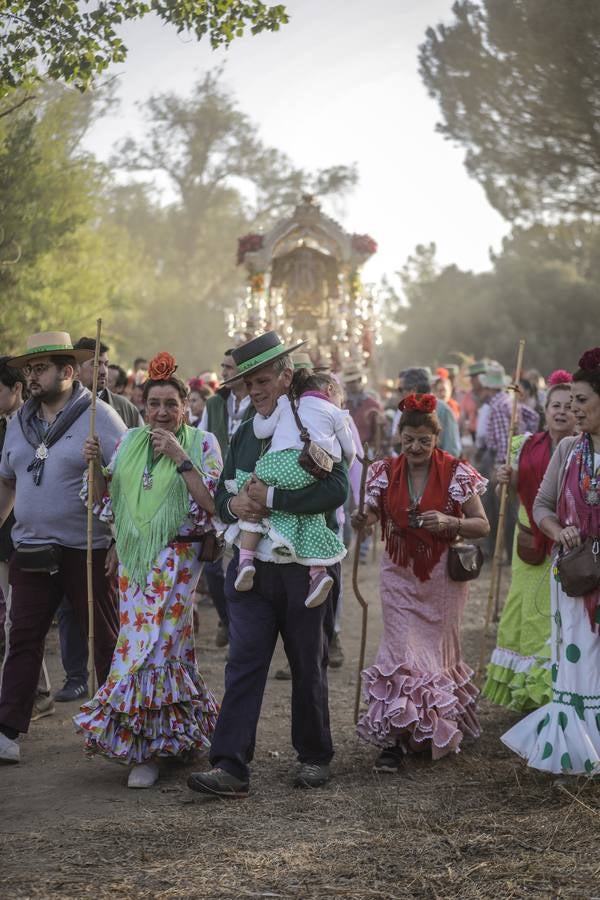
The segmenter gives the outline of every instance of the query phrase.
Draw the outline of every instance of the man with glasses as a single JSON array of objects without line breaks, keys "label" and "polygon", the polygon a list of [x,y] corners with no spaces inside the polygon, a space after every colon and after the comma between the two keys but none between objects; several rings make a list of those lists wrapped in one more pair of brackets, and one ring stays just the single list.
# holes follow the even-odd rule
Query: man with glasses
[{"label": "man with glasses", "polygon": [[[93,351],[74,349],[66,332],[46,332],[29,337],[25,354],[11,358],[10,365],[25,372],[30,398],[8,424],[0,467],[0,526],[14,507],[15,519],[12,536],[16,549],[10,563],[11,604],[9,638],[0,693],[0,762],[20,762],[19,734],[28,730],[43,654],[44,641],[56,610],[64,596],[72,606],[79,624],[87,635],[86,549],[87,545],[87,513],[80,495],[86,469],[81,450],[89,433],[91,392],[74,379],[78,364],[93,357]],[[115,566],[114,551],[109,551],[111,540],[109,527],[95,519],[93,527],[93,591],[94,597],[95,663],[99,684],[108,674],[118,631],[118,613],[107,574]],[[104,402],[97,401],[96,432],[100,438],[106,465],[126,428],[121,420]]]}]

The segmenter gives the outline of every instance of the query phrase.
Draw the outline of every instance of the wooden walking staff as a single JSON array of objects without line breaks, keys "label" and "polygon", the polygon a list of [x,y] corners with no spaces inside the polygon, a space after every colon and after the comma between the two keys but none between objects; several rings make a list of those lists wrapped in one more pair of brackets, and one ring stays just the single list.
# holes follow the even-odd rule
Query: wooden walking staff
[{"label": "wooden walking staff", "polygon": [[[501,565],[504,541],[504,526],[508,493],[508,485],[504,482],[500,487],[500,500],[497,530],[492,566],[491,578],[486,610],[484,629],[481,642],[479,659],[476,677],[477,681],[483,670],[489,632],[489,627],[493,608],[498,609],[498,603],[500,584]],[[525,342],[522,338],[519,343],[514,384],[508,389],[513,391],[511,415],[508,433],[507,451],[507,462],[510,461],[511,446],[515,428],[518,404],[518,390],[521,374]]]},{"label": "wooden walking staff", "polygon": [[[368,603],[363,597],[358,586],[358,575],[360,548],[363,531],[363,526],[357,530],[354,555],[352,579],[353,589],[357,600],[362,609],[361,637],[354,710],[354,719],[355,725],[358,720],[361,691],[361,673],[363,669],[366,645],[368,617]],[[368,445],[365,441],[363,448],[362,468],[359,495],[359,513],[364,512],[366,478],[369,465]]]},{"label": "wooden walking staff", "polygon": [[[93,587],[93,523],[94,461],[90,460],[88,464],[88,494],[87,517],[87,586],[88,608],[88,658],[89,688],[92,696],[96,693],[97,687],[96,674],[94,658],[94,610]],[[89,436],[93,439],[95,432],[95,426],[100,345],[101,327],[102,321],[99,317],[97,324],[95,350],[93,368],[92,396],[90,412],[90,427]]]}]

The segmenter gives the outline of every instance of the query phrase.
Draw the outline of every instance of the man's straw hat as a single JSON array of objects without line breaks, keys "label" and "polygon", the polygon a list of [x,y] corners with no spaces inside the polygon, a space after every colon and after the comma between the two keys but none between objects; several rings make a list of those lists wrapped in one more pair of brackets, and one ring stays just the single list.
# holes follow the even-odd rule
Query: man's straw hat
[{"label": "man's straw hat", "polygon": [[72,357],[79,363],[92,359],[95,355],[94,350],[82,349],[74,349],[69,332],[43,332],[34,334],[28,337],[26,343],[27,349],[25,353],[10,359],[10,365],[16,368],[22,368],[37,357],[50,355]]}]

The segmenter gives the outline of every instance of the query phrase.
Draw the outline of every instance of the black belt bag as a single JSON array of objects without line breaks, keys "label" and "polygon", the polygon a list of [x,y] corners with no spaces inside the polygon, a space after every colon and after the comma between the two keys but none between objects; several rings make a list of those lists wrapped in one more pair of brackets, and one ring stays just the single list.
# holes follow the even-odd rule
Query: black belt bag
[{"label": "black belt bag", "polygon": [[31,544],[21,543],[15,548],[13,559],[15,565],[22,571],[55,574],[59,571],[62,554],[62,548],[58,545],[49,543],[47,544]]}]

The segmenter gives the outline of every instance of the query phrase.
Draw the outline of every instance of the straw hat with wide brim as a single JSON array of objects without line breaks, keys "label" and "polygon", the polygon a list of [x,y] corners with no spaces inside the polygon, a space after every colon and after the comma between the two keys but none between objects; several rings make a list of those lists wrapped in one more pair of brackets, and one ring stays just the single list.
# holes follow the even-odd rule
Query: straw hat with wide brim
[{"label": "straw hat with wide brim", "polygon": [[350,362],[343,366],[342,373],[342,380],[344,384],[350,383],[355,381],[364,380],[365,376],[365,372],[360,363],[354,362]]},{"label": "straw hat with wide brim", "polygon": [[68,332],[44,332],[31,335],[27,339],[27,349],[24,354],[10,358],[10,367],[21,368],[33,361],[36,357],[49,356],[67,356],[73,358],[79,363],[95,358],[94,350],[84,349],[74,349]]},{"label": "straw hat with wide brim", "polygon": [[281,357],[292,353],[302,346],[306,345],[309,341],[303,340],[289,346],[284,345],[276,331],[269,331],[252,339],[236,348],[232,352],[232,356],[237,367],[238,371],[236,375],[224,381],[223,385],[230,384],[263,367],[272,363]]}]

